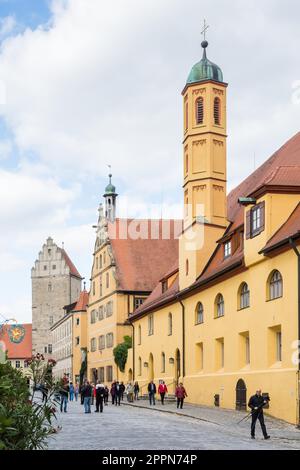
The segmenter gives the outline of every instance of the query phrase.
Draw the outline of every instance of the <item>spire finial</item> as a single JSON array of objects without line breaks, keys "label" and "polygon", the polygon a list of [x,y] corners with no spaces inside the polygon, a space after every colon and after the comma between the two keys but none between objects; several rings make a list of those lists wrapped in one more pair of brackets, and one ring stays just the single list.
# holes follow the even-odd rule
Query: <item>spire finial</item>
[{"label": "spire finial", "polygon": [[206,39],[206,33],[209,27],[208,23],[207,25],[205,18],[204,20],[204,24],[203,29],[201,32],[202,36],[203,34],[204,39],[201,44],[202,48],[204,49],[203,52],[203,58],[206,58],[206,48],[208,47],[208,43]]},{"label": "spire finial", "polygon": [[84,281],[84,291],[86,291],[86,281]]},{"label": "spire finial", "polygon": [[111,165],[108,165],[109,171],[109,182],[111,185],[112,173],[112,169],[111,171],[112,167]]}]

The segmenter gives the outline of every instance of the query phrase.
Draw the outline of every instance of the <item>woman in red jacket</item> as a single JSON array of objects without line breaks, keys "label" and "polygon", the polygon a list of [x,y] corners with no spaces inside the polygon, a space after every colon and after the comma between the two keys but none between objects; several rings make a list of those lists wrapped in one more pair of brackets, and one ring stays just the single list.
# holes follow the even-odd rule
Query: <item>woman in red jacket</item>
[{"label": "woman in red jacket", "polygon": [[165,395],[168,391],[167,387],[164,381],[160,381],[162,382],[159,384],[158,391],[159,395],[160,393],[161,400],[161,404],[164,405],[164,401]]},{"label": "woman in red jacket", "polygon": [[183,408],[183,404],[184,400],[187,396],[186,390],[185,389],[182,383],[180,383],[176,388],[175,394],[177,399],[177,407],[178,409],[180,405],[181,410]]}]

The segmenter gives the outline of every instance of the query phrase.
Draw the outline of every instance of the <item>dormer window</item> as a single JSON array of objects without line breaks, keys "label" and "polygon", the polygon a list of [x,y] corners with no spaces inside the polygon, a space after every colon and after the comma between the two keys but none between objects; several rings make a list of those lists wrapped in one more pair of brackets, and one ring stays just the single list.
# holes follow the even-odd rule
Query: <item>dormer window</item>
[{"label": "dormer window", "polygon": [[167,280],[163,280],[165,281],[162,281],[162,293],[166,292],[168,288],[168,284]]},{"label": "dormer window", "polygon": [[232,247],[231,240],[230,240],[224,243],[224,258],[229,258],[227,257],[231,256],[232,252]]},{"label": "dormer window", "polygon": [[265,204],[264,202],[254,205],[251,210],[247,212],[247,216],[246,225],[247,223],[246,237],[247,239],[252,238],[258,235],[264,231],[265,225]]}]

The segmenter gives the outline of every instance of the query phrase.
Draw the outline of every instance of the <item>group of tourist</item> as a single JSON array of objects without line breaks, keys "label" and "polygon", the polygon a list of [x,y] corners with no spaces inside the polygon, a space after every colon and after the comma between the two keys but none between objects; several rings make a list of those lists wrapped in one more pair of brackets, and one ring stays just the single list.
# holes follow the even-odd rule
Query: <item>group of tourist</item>
[{"label": "group of tourist", "polygon": [[[85,413],[91,413],[91,406],[95,405],[95,412],[103,412],[104,406],[108,406],[109,396],[111,394],[111,401],[112,405],[120,406],[126,394],[128,402],[132,403],[136,400],[139,400],[140,388],[138,382],[132,383],[130,382],[125,386],[123,382],[113,381],[110,389],[98,380],[96,384],[85,380],[81,386],[77,383],[75,385],[70,381],[66,373],[61,381],[60,398],[60,408],[61,412],[67,412],[67,407],[68,401],[77,401],[80,394],[81,405],[83,405]],[[152,380],[148,385],[148,393],[150,405],[151,406],[156,404],[156,394],[159,394],[162,406],[164,405],[166,396],[168,392],[167,384],[161,380],[158,386]],[[183,408],[184,399],[188,396],[182,382],[175,388],[175,396],[177,400],[177,408]]]},{"label": "group of tourist", "polygon": [[[160,381],[158,388],[157,388],[155,383],[152,381],[148,384],[148,388],[149,400],[150,406],[155,405],[156,401],[155,402],[156,392],[160,395],[161,403],[163,406],[165,401],[165,397],[168,392],[168,390],[167,386],[164,381]],[[184,400],[187,396],[186,390],[185,389],[182,383],[179,383],[176,387],[175,391],[175,395],[177,402],[177,408],[178,408],[182,409],[183,407]]]}]

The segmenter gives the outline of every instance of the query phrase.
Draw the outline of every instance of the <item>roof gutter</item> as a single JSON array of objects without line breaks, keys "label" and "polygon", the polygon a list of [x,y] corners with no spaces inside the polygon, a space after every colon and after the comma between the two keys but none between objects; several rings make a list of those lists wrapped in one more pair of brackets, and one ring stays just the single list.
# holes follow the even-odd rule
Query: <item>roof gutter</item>
[{"label": "roof gutter", "polygon": [[290,237],[286,238],[275,244],[267,248],[263,248],[260,252],[259,250],[259,254],[267,254],[277,249],[289,244],[290,245],[293,247],[291,244],[291,240],[293,241],[299,238],[300,238],[300,232],[298,232]]}]

